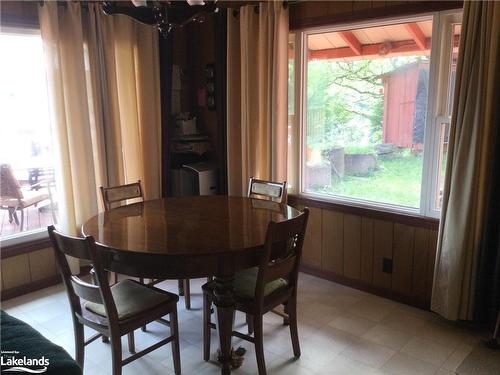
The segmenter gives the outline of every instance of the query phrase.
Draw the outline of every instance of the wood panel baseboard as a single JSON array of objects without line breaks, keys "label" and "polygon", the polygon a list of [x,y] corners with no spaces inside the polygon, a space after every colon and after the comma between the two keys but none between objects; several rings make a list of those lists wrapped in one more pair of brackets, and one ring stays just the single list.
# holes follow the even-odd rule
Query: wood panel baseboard
[{"label": "wood panel baseboard", "polygon": [[415,299],[410,296],[396,292],[396,291],[379,287],[365,283],[359,280],[351,279],[347,277],[335,274],[335,273],[317,269],[306,265],[300,265],[300,271],[313,276],[331,281],[369,293],[385,298],[406,304],[408,305],[426,310],[430,310],[430,303],[426,300]]},{"label": "wood panel baseboard", "polygon": [[0,252],[0,259],[3,259],[23,254],[29,253],[43,249],[52,247],[52,245],[49,238],[44,238],[42,239],[33,240],[9,246],[1,247]]},{"label": "wood panel baseboard", "polygon": [[[0,301],[5,301],[17,297],[43,289],[47,288],[51,286],[56,285],[62,282],[62,279],[59,273],[40,280],[33,281],[29,283],[1,291],[0,296]],[[89,265],[80,267],[80,272],[78,276],[88,275],[92,267]]]},{"label": "wood panel baseboard", "polygon": [[10,299],[39,290],[61,283],[61,276],[58,274],[47,277],[41,280],[34,281],[27,284],[22,285],[5,290],[1,291],[0,299],[3,301]]}]

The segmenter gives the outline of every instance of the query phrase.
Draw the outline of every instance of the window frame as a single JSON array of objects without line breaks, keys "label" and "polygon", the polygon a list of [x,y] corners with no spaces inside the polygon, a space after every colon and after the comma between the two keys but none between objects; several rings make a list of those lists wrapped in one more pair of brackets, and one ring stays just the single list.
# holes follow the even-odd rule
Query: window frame
[{"label": "window frame", "polygon": [[[439,140],[438,133],[438,122],[443,116],[435,111],[442,109],[446,110],[446,105],[437,105],[438,92],[444,88],[448,90],[449,75],[453,43],[444,43],[451,35],[453,24],[461,22],[462,12],[461,8],[435,12],[428,12],[410,16],[397,16],[365,21],[353,21],[326,26],[321,26],[292,31],[295,35],[295,81],[294,108],[295,118],[293,135],[297,137],[292,140],[293,156],[295,168],[293,173],[289,173],[289,179],[293,188],[290,193],[304,197],[332,203],[388,212],[440,219],[441,210],[434,210],[433,202],[435,202],[438,167]],[[429,88],[426,121],[424,133],[424,148],[423,152],[420,208],[415,208],[336,195],[330,195],[304,191],[305,182],[304,178],[306,137],[307,115],[307,37],[312,34],[351,30],[355,28],[362,28],[389,25],[399,22],[416,22],[431,19],[433,23],[430,70],[429,75]],[[443,67],[443,56],[445,56],[445,67]],[[439,76],[439,81],[434,78]],[[442,30],[446,31],[444,36]],[[442,98],[441,103],[446,100]]]},{"label": "window frame", "polygon": [[[426,127],[424,135],[424,145],[431,145],[429,146],[424,146],[423,165],[423,174],[421,194],[421,205],[420,210],[422,216],[439,218],[441,214],[441,210],[437,210],[434,206],[437,196],[437,186],[439,183],[439,165],[440,139],[439,135],[441,123],[447,122],[451,123],[451,118],[447,113],[448,95],[452,60],[451,55],[453,48],[453,43],[447,43],[451,38],[453,34],[453,25],[462,21],[462,11],[454,11],[448,11],[438,12],[434,18],[432,40],[437,42],[432,42],[431,57],[434,52],[438,59],[431,59],[431,66],[429,80],[433,86],[428,89],[433,93],[432,100],[428,100]],[[440,95],[446,93],[447,95]]]}]

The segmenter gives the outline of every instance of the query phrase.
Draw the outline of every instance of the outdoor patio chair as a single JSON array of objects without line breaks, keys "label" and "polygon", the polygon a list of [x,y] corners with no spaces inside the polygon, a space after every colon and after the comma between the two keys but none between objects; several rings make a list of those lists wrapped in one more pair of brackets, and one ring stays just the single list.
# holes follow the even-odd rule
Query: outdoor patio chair
[{"label": "outdoor patio chair", "polygon": [[[52,198],[50,190],[44,180],[35,185],[30,186],[30,190],[26,189],[22,189],[18,181],[13,172],[11,165],[7,164],[2,164],[0,167],[0,208],[9,211],[9,223],[15,222],[16,225],[20,225],[20,231],[23,231],[25,218],[24,209],[32,206],[36,206],[44,200],[50,200],[53,219],[55,219],[54,216]],[[18,210],[21,214],[21,218],[20,223],[17,214]],[[38,190],[34,190],[34,188],[41,188]]]}]

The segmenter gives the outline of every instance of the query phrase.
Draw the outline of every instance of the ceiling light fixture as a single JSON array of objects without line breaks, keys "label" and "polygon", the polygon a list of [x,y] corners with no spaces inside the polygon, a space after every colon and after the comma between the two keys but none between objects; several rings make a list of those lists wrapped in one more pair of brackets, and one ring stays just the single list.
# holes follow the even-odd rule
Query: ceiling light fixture
[{"label": "ceiling light fixture", "polygon": [[166,37],[174,27],[182,27],[191,22],[204,22],[206,14],[218,12],[218,8],[216,4],[216,0],[197,0],[175,1],[160,1],[130,0],[133,6],[127,5],[122,5],[124,2],[112,1],[105,1],[103,5],[104,12],[109,15],[119,14],[126,15],[141,23],[156,26],[162,35]]}]

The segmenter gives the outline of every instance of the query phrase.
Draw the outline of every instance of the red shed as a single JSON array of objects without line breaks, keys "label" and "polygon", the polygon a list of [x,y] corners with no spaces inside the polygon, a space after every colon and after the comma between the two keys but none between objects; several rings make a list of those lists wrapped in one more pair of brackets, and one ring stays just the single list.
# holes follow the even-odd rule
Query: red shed
[{"label": "red shed", "polygon": [[417,62],[415,63],[406,65],[391,72],[385,74],[381,77],[384,88],[383,140],[384,143],[390,143],[402,148],[419,148],[423,141],[423,134],[427,96],[428,76],[429,64],[426,62]]}]

